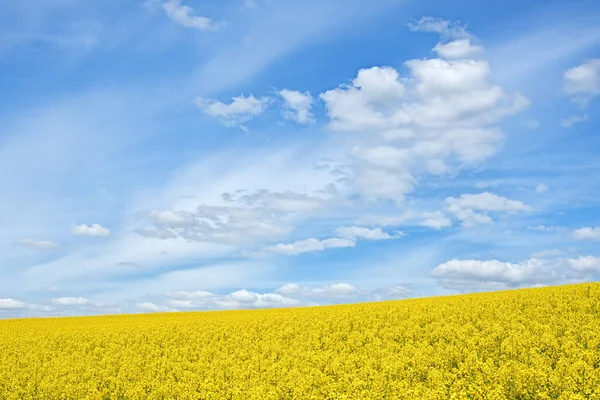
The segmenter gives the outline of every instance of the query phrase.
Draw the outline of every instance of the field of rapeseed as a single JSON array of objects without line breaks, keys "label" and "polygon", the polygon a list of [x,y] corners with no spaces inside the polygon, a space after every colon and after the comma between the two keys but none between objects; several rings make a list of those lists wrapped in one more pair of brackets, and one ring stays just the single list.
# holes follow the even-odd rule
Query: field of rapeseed
[{"label": "field of rapeseed", "polygon": [[181,313],[0,321],[0,399],[381,399],[600,399],[600,283],[490,293],[348,305],[292,309]]}]

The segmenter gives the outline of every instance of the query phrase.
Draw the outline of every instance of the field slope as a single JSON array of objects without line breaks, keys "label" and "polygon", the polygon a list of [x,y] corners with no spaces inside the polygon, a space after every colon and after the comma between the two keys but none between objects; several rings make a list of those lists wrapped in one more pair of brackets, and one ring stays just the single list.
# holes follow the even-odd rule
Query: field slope
[{"label": "field slope", "polygon": [[0,321],[0,399],[427,399],[600,399],[600,284],[592,283],[490,293],[350,305],[289,309],[178,313]]}]

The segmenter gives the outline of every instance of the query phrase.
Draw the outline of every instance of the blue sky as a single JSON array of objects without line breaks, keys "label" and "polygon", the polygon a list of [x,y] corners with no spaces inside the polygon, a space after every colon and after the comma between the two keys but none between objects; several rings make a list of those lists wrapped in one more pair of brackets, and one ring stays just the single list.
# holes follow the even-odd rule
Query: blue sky
[{"label": "blue sky", "polygon": [[599,280],[600,276],[600,119],[600,4],[594,1],[446,2],[426,0],[327,0],[192,0],[25,0],[0,4],[0,317],[75,315],[132,312],[295,306],[405,298]]}]

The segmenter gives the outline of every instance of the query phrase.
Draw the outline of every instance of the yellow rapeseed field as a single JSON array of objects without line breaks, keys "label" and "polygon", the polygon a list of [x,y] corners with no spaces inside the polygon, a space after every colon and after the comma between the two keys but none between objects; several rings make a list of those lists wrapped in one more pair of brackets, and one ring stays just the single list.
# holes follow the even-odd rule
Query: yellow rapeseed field
[{"label": "yellow rapeseed field", "polygon": [[0,321],[0,399],[427,399],[600,399],[600,284],[593,283],[490,293],[310,308],[133,315]]}]

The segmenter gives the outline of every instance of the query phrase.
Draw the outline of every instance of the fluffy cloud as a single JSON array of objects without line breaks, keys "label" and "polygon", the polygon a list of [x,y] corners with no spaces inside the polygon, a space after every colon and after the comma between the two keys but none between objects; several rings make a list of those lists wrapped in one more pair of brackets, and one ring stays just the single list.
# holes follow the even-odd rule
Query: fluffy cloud
[{"label": "fluffy cloud", "polygon": [[27,304],[21,301],[9,298],[0,298],[0,311],[13,310],[22,310],[27,308]]},{"label": "fluffy cloud", "polygon": [[461,260],[455,259],[439,265],[430,272],[430,276],[435,279],[441,286],[450,289],[470,291],[480,289],[500,289],[551,284],[560,284],[578,282],[589,278],[595,274],[600,273],[600,258],[592,256],[580,256],[576,258],[556,258],[564,253],[557,250],[548,250],[539,253],[527,260],[516,263],[504,262],[496,260]]},{"label": "fluffy cloud", "polygon": [[425,218],[420,224],[420,225],[435,229],[439,229],[446,228],[452,225],[452,220],[444,215],[444,213],[440,211],[434,212],[427,212],[422,214]]},{"label": "fluffy cloud", "polygon": [[140,302],[135,305],[136,307],[137,308],[145,312],[162,312],[175,311],[175,310],[165,306],[155,304],[155,303],[150,302],[146,301],[147,302]]},{"label": "fluffy cloud", "polygon": [[223,103],[219,101],[206,99],[199,97],[195,98],[195,103],[204,114],[220,120],[229,126],[234,126],[251,119],[261,114],[265,111],[269,101],[267,97],[256,98],[252,95],[246,97],[242,95],[231,98],[232,102],[228,104]]},{"label": "fluffy cloud", "polygon": [[377,228],[371,229],[363,227],[351,226],[344,227],[340,227],[335,230],[335,234],[340,237],[345,239],[354,240],[384,240],[398,238],[404,235],[402,232],[395,232],[394,236],[382,231],[381,228]]},{"label": "fluffy cloud", "polygon": [[531,211],[531,207],[525,204],[520,201],[512,200],[506,198],[489,192],[484,192],[477,194],[464,194],[457,198],[451,197],[447,198],[445,202],[447,206],[447,210],[453,214],[457,219],[461,220],[464,226],[472,226],[480,224],[486,224],[494,222],[489,215],[476,211],[491,212],[504,212]]},{"label": "fluffy cloud", "polygon": [[281,243],[271,246],[269,246],[255,254],[259,256],[271,253],[276,254],[297,255],[303,253],[323,251],[327,249],[353,247],[356,245],[355,241],[341,238],[331,238],[323,240],[312,238],[307,239],[285,244]]},{"label": "fluffy cloud", "polygon": [[564,74],[564,89],[567,94],[572,96],[572,100],[585,107],[592,98],[600,94],[600,58],[595,59],[591,59],[580,65],[567,70]]},{"label": "fluffy cloud", "polygon": [[578,272],[595,274],[596,273],[600,273],[600,258],[591,256],[581,256],[576,259],[568,259],[567,261],[571,267]]},{"label": "fluffy cloud", "polygon": [[282,213],[276,213],[264,208],[253,208],[214,206],[199,206],[196,212],[164,210],[139,215],[146,223],[145,227],[138,228],[137,232],[143,236],[164,239],[173,239],[182,238],[189,241],[231,245],[249,243],[262,240],[273,240],[284,236],[291,231],[292,227],[284,222]]},{"label": "fluffy cloud", "polygon": [[313,98],[308,92],[304,93],[284,89],[279,92],[279,95],[284,99],[284,117],[302,124],[308,124],[316,122],[311,112],[311,108],[313,104]]},{"label": "fluffy cloud", "polygon": [[[390,199],[400,203],[406,194],[413,190],[420,177],[428,175],[443,175],[481,162],[497,152],[503,141],[502,131],[495,125],[501,120],[528,108],[529,102],[519,94],[509,95],[490,81],[491,69],[488,61],[464,59],[450,60],[435,58],[409,60],[405,64],[409,72],[407,77],[401,77],[396,69],[389,67],[376,67],[360,70],[352,83],[321,93],[330,120],[329,128],[340,131],[360,133],[363,141],[352,148],[350,155],[352,160],[352,177],[350,182],[355,190],[368,200]],[[459,40],[471,38],[460,24],[434,19],[423,19],[412,26],[413,30],[434,31]],[[452,47],[464,51],[466,42],[438,47],[449,55]]]},{"label": "fluffy cloud", "polygon": [[472,290],[480,288],[495,288],[499,289],[513,287],[558,282],[566,278],[560,269],[561,265],[547,260],[533,258],[519,263],[502,262],[497,260],[459,260],[455,259],[439,265],[429,273],[443,288],[462,290]]},{"label": "fluffy cloud", "polygon": [[42,250],[47,250],[54,249],[59,247],[58,243],[52,241],[44,240],[34,240],[29,238],[25,238],[16,241],[15,244],[19,246],[26,247],[31,249]]},{"label": "fluffy cloud", "polygon": [[58,306],[77,306],[92,305],[93,303],[89,300],[85,298],[81,297],[61,297],[63,298],[58,298],[52,299],[52,304]]},{"label": "fluffy cloud", "polygon": [[473,37],[459,21],[449,21],[437,18],[429,17],[422,17],[418,22],[414,22],[407,24],[412,31],[431,32],[440,34],[442,41],[435,46],[433,50],[442,58],[452,59],[467,58],[483,51],[483,46],[472,44]]},{"label": "fluffy cloud", "polygon": [[572,232],[573,237],[578,240],[600,240],[600,227],[583,227]]},{"label": "fluffy cloud", "polygon": [[288,296],[294,296],[306,298],[353,298],[362,293],[362,291],[348,283],[338,283],[314,287],[300,286],[294,283],[289,283],[275,290],[276,293]]},{"label": "fluffy cloud", "polygon": [[195,211],[173,210],[157,210],[140,212],[138,216],[140,224],[136,232],[144,236],[165,239],[181,238],[190,241],[232,245],[250,244],[259,241],[268,241],[279,240],[293,230],[293,223],[296,219],[306,217],[315,212],[326,209],[338,196],[334,190],[310,193],[309,194],[286,191],[278,192],[264,189],[253,191],[238,190],[232,193],[226,192],[221,194],[220,205],[200,205]]},{"label": "fluffy cloud", "polygon": [[293,307],[302,304],[297,300],[293,299],[279,293],[258,293],[245,289],[241,289],[225,295],[220,295],[205,291],[187,292],[179,292],[168,294],[166,299],[159,305],[152,303],[146,304],[146,311],[169,311],[199,309],[234,309],[257,308],[288,307]]},{"label": "fluffy cloud", "polygon": [[500,211],[504,212],[511,211],[531,211],[531,207],[520,201],[512,200],[506,198],[489,192],[485,192],[477,194],[463,194],[458,198],[450,197],[446,199],[446,203],[452,208],[455,207],[463,209],[472,209],[488,211]]},{"label": "fluffy cloud", "polygon": [[[183,0],[167,0],[161,5],[167,16],[177,23],[185,27],[204,31],[211,30],[215,30],[219,28],[220,24],[216,23],[209,18],[201,16],[195,16],[194,11],[191,7],[181,4]],[[155,1],[151,3],[157,3]]]},{"label": "fluffy cloud", "polygon": [[442,35],[440,36],[454,39],[467,38],[471,36],[466,30],[466,29],[459,21],[450,21],[439,18],[424,16],[418,21],[408,23],[408,27],[413,31],[428,32],[433,32]]},{"label": "fluffy cloud", "polygon": [[76,235],[84,236],[99,237],[105,237],[109,235],[110,231],[106,228],[99,224],[93,224],[90,226],[84,224],[72,227],[72,233]]},{"label": "fluffy cloud", "polygon": [[446,43],[439,43],[435,46],[433,50],[441,57],[447,59],[456,59],[467,58],[473,56],[482,52],[484,47],[480,45],[473,45],[470,39],[460,39]]}]

